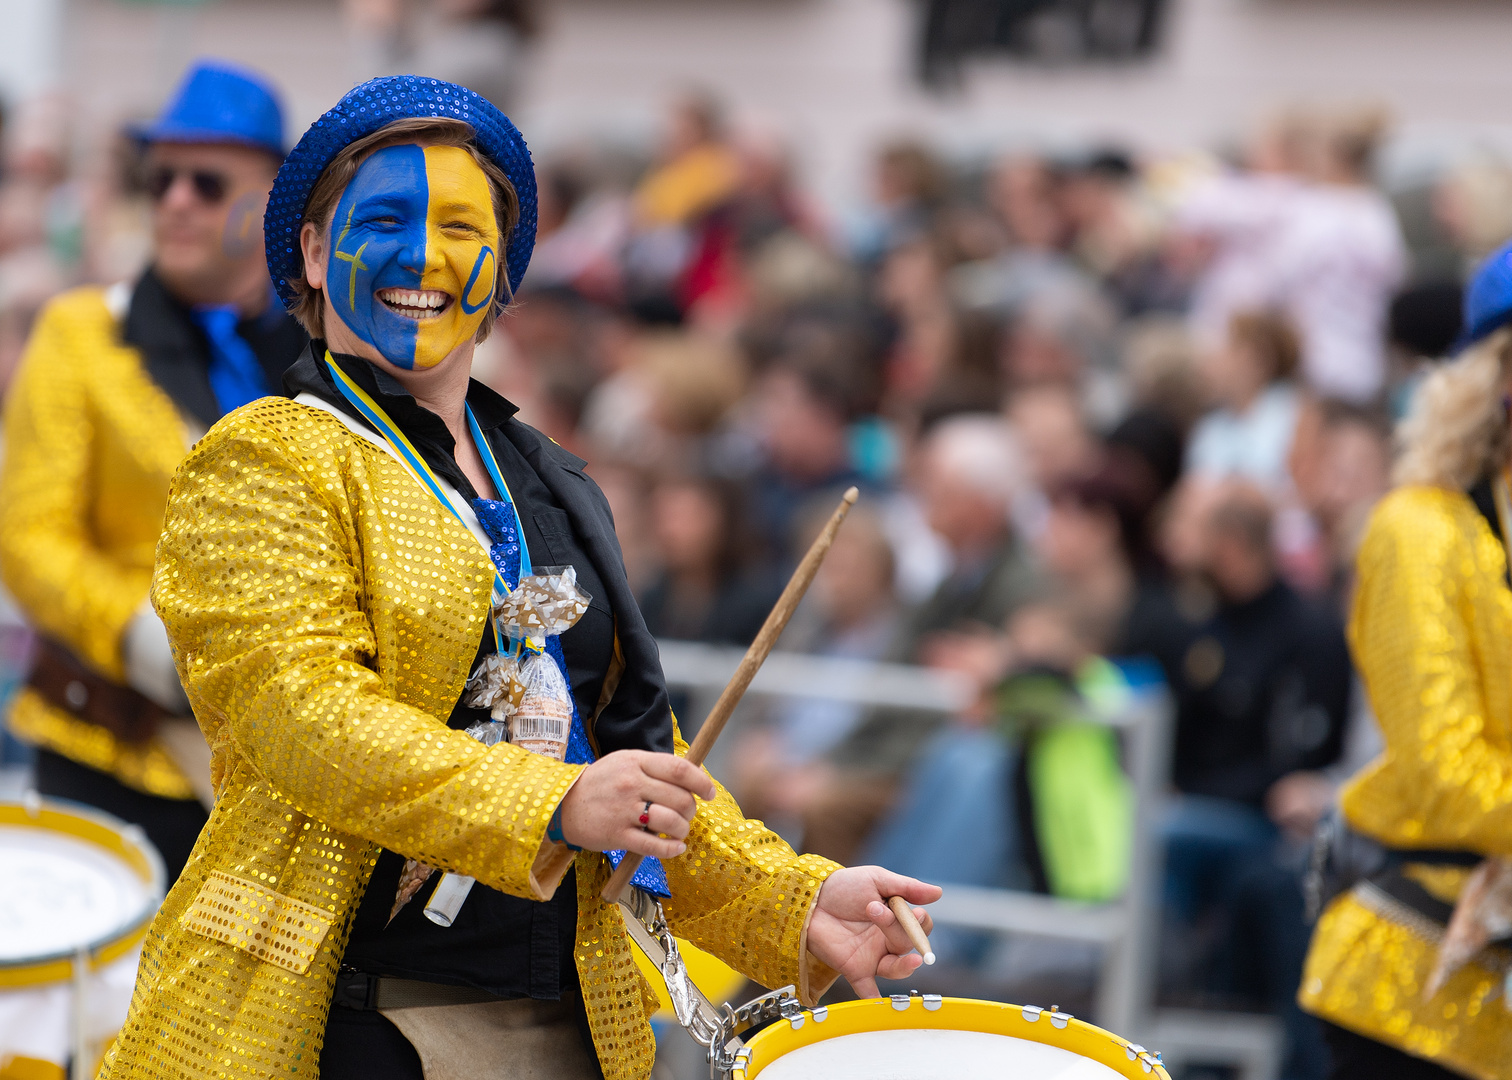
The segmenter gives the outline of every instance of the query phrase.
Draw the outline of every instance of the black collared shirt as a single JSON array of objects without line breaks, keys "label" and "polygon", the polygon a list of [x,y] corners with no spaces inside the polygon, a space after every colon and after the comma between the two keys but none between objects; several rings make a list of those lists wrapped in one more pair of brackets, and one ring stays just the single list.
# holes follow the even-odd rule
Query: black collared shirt
[{"label": "black collared shirt", "polygon": [[[450,928],[437,927],[422,915],[429,882],[389,924],[388,919],[404,859],[384,850],[357,912],[343,964],[376,974],[479,987],[501,997],[553,1000],[579,984],[572,955],[576,926],[576,876],[570,872],[550,902],[534,902],[476,885]],[[615,627],[601,576],[574,532],[570,520],[528,459],[501,431],[517,410],[511,403],[474,381],[467,400],[490,446],[520,514],[530,555],[536,565],[574,565],[580,586],[592,597],[587,613],[561,638],[572,692],[584,721],[594,713],[613,654]],[[334,361],[384,409],[434,471],[470,500],[478,495],[455,461],[455,442],[443,421],[421,405],[394,379],[357,357],[333,354]],[[340,394],[324,364],[325,344],[317,340],[284,375],[284,387],[291,397],[307,391],[366,424]],[[461,730],[487,717],[487,711],[456,703],[448,726]],[[478,657],[494,650],[492,633],[484,633]]]}]

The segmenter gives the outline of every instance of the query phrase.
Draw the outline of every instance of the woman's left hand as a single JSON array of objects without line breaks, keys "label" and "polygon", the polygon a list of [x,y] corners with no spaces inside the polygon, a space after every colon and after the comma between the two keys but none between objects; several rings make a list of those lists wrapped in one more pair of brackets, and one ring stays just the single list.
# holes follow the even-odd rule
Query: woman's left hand
[{"label": "woman's left hand", "polygon": [[[942,888],[893,873],[877,865],[840,869],[829,876],[821,887],[809,925],[807,947],[814,957],[841,973],[860,997],[879,997],[876,978],[904,979],[922,963],[886,901],[892,896],[900,896],[910,904],[929,904],[940,898]],[[933,925],[928,913],[919,908],[913,909],[927,935]]]}]

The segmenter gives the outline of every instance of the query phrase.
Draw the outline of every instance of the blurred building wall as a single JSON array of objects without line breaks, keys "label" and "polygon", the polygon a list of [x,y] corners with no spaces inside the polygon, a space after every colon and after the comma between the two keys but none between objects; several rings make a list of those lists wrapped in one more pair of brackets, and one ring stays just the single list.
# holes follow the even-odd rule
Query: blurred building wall
[{"label": "blurred building wall", "polygon": [[1171,0],[1160,55],[1128,66],[1034,67],[1000,61],[971,62],[959,93],[936,97],[914,79],[916,4],[911,0],[557,0],[547,5],[552,31],[540,46],[525,117],[541,138],[575,130],[644,129],[655,115],[656,104],[669,89],[694,83],[719,90],[737,106],[775,120],[795,135],[820,190],[831,199],[859,192],[868,149],[881,135],[920,131],[960,150],[1018,140],[1067,144],[1104,136],[1161,148],[1214,145],[1280,102],[1376,98],[1391,106],[1411,144],[1424,147],[1479,137],[1512,144],[1512,5],[1500,0]]},{"label": "blurred building wall", "polygon": [[55,88],[61,78],[63,21],[61,4],[56,0],[0,0],[0,101],[17,101]]},{"label": "blurred building wall", "polygon": [[[579,134],[611,135],[631,141],[652,137],[668,92],[693,84],[708,87],[788,135],[800,149],[800,163],[822,196],[835,203],[861,192],[869,148],[883,135],[919,131],[961,152],[1014,140],[1068,144],[1105,136],[1159,148],[1179,148],[1229,138],[1267,108],[1289,100],[1381,99],[1395,110],[1410,143],[1426,147],[1478,138],[1512,145],[1511,3],[1501,0],[1171,0],[1163,46],[1154,60],[1123,66],[1044,68],[999,61],[971,62],[958,92],[941,96],[924,91],[914,78],[916,4],[911,0],[541,0],[544,31],[534,50],[517,116],[532,141],[543,148]],[[247,62],[272,74],[286,89],[296,133],[363,74],[361,52],[349,42],[338,0],[221,0],[200,4],[153,4],[137,0],[0,0],[0,10],[45,29],[27,39],[46,41],[47,12],[63,12],[59,55],[17,44],[24,35],[0,34],[0,95],[35,89],[55,66],[59,82],[78,99],[86,127],[152,113],[191,58],[209,53]]]}]

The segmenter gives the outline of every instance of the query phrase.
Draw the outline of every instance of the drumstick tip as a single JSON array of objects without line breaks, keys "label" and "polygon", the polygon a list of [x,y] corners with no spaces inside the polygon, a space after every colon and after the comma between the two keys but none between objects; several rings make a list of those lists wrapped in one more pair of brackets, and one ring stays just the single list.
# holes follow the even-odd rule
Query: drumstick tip
[{"label": "drumstick tip", "polygon": [[860,492],[857,486],[851,486],[846,491],[842,497],[842,501],[847,507],[852,506],[858,501]]},{"label": "drumstick tip", "polygon": [[924,965],[933,965],[936,961],[936,954],[932,951],[927,951],[924,955]]}]

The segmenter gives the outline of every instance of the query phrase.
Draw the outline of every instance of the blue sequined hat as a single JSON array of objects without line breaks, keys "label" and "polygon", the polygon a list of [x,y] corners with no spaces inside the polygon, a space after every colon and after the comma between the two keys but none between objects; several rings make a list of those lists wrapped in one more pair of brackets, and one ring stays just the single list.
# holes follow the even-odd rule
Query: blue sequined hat
[{"label": "blue sequined hat", "polygon": [[536,181],[529,151],[519,131],[498,108],[470,89],[432,78],[407,75],[373,79],[354,88],[309,128],[286,159],[275,180],[266,209],[264,225],[267,263],[272,279],[285,306],[292,307],[297,297],[288,282],[303,271],[299,234],[305,206],[319,176],[343,148],[393,122],[408,118],[441,117],[465,121],[474,128],[477,147],[508,176],[519,198],[519,219],[504,250],[511,294],[518,289],[533,250],[537,220]]},{"label": "blue sequined hat", "polygon": [[1463,306],[1463,332],[1455,347],[1456,352],[1486,337],[1512,320],[1512,242],[1502,246],[1478,267],[1464,293]]}]

